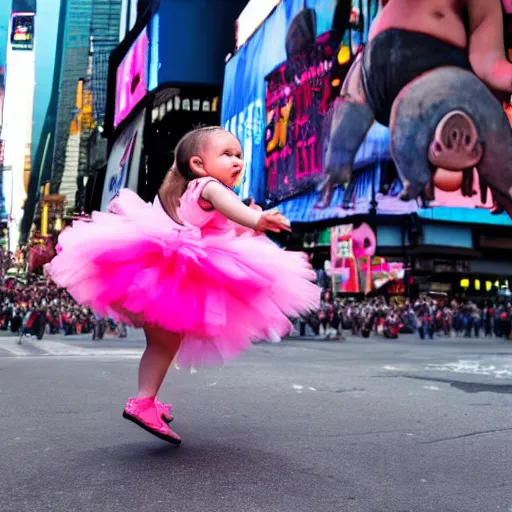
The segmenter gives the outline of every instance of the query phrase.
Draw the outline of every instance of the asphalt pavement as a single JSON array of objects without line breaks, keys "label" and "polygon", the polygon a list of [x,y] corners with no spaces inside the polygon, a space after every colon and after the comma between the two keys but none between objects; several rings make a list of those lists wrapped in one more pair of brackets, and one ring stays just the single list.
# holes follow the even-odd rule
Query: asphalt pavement
[{"label": "asphalt pavement", "polygon": [[442,338],[422,341],[410,335],[396,340],[350,338],[342,342],[286,340],[279,344],[260,344],[222,369],[207,369],[193,373],[172,369],[159,397],[174,404],[172,426],[182,437],[183,445],[176,449],[120,417],[126,398],[136,392],[137,363],[144,345],[139,331],[127,338],[92,342],[89,337],[46,337],[41,341],[25,339],[20,346],[13,337],[0,338],[0,511],[5,512],[138,512],[159,510],[185,512],[512,512],[512,342],[502,340]]}]

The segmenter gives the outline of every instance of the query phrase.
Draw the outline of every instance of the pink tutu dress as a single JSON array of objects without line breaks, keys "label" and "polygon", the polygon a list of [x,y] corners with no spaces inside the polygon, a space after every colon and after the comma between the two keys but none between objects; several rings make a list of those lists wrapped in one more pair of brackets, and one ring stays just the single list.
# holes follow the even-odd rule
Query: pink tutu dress
[{"label": "pink tutu dress", "polygon": [[185,226],[178,225],[166,214],[157,197],[151,205],[126,188],[109,205],[109,212],[93,212],[92,222],[76,222],[59,236],[58,254],[46,268],[48,274],[60,286],[66,288],[79,303],[90,306],[95,312],[138,327],[149,324],[183,335],[177,363],[181,366],[196,367],[208,364],[219,364],[238,355],[255,340],[277,340],[291,332],[289,317],[297,316],[319,306],[320,289],[311,282],[316,276],[303,254],[282,250],[265,236],[234,223],[215,210],[206,211],[199,205],[202,189],[212,178],[202,178],[191,181],[181,199],[179,214]]}]

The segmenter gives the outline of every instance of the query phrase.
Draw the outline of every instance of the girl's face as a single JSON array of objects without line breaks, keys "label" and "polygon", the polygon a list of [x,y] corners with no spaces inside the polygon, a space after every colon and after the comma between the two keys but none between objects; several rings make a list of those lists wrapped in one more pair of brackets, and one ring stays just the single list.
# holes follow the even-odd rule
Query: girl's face
[{"label": "girl's face", "polygon": [[202,168],[205,174],[218,180],[231,189],[239,179],[244,167],[244,163],[242,157],[242,149],[240,143],[237,138],[227,131],[219,131],[211,134],[204,143],[200,158],[202,162]]}]

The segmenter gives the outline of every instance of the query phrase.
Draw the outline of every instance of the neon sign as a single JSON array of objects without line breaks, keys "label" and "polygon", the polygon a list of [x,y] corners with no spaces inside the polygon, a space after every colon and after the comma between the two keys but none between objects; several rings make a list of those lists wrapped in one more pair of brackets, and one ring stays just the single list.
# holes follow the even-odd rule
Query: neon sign
[{"label": "neon sign", "polygon": [[265,165],[267,180],[267,195],[270,202],[279,201],[308,189],[321,179],[323,171],[322,148],[326,117],[332,102],[332,80],[331,71],[337,47],[336,41],[328,33],[319,37],[315,45],[311,50],[293,56],[267,77],[266,113],[267,119],[265,146]]}]

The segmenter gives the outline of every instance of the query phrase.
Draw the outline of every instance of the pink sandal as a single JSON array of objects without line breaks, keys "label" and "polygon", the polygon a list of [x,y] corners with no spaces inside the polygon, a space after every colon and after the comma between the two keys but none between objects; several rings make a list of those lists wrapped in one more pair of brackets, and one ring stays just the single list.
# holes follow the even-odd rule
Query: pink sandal
[{"label": "pink sandal", "polygon": [[[163,422],[162,415],[165,414],[160,407],[159,409],[154,398],[140,398],[142,399],[129,398],[123,412],[123,417],[138,425],[148,432],[163,440],[177,445],[181,444],[181,439],[178,434],[172,431],[167,424]],[[170,408],[165,411],[170,415]]]}]

